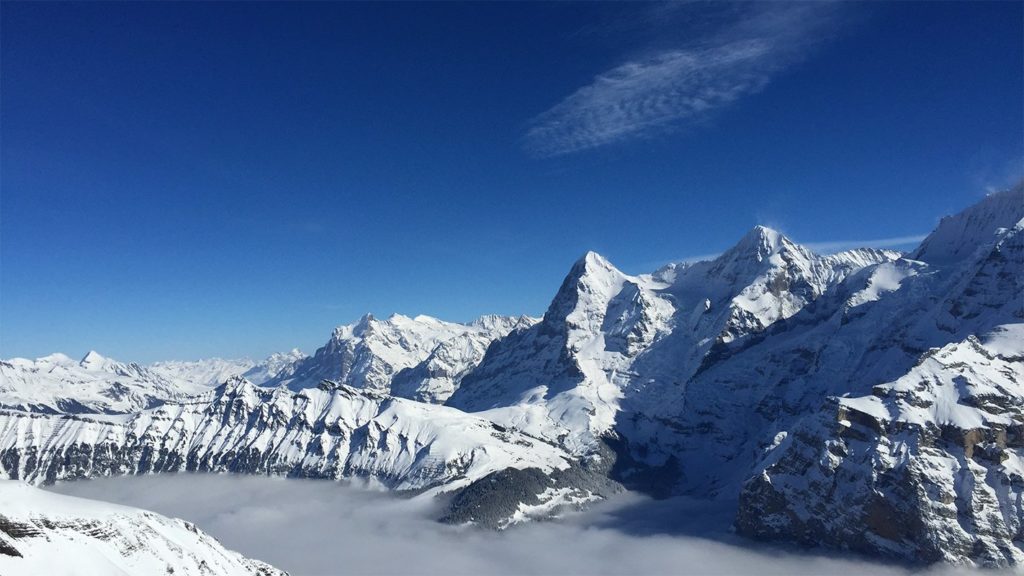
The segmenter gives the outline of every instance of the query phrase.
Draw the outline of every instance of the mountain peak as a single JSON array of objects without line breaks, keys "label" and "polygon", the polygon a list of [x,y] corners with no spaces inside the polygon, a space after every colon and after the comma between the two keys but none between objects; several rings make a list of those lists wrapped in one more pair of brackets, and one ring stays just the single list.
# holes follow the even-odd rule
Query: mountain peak
[{"label": "mountain peak", "polygon": [[1024,181],[1011,189],[990,194],[976,204],[957,214],[942,218],[935,229],[910,256],[911,259],[942,265],[956,262],[968,257],[980,247],[991,245],[1001,229],[1011,228],[1024,218]]},{"label": "mountain peak", "polygon": [[545,314],[545,318],[565,318],[576,306],[580,299],[582,294],[586,294],[585,299],[589,299],[595,294],[603,294],[620,285],[626,276],[601,255],[593,251],[588,251],[579,259],[575,263],[567,275]]},{"label": "mountain peak", "polygon": [[102,368],[111,361],[94,350],[90,350],[81,360],[79,363],[83,368],[90,369],[100,369]]},{"label": "mountain peak", "polygon": [[588,272],[603,271],[618,271],[605,257],[594,251],[588,251],[574,263],[572,271],[569,275],[580,276]]},{"label": "mountain peak", "polygon": [[757,225],[742,237],[735,245],[720,256],[716,261],[723,262],[730,262],[751,261],[757,263],[762,262],[788,246],[793,246],[792,242],[778,231],[762,225]]},{"label": "mountain peak", "polygon": [[738,245],[744,245],[754,247],[760,247],[764,249],[769,253],[776,251],[782,244],[785,238],[781,232],[766,226],[760,225],[756,225],[741,239]]}]

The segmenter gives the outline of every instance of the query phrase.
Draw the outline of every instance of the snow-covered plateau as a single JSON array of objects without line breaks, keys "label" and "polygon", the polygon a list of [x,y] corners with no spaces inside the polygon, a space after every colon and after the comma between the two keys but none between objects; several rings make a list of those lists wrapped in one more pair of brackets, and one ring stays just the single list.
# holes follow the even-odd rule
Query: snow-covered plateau
[{"label": "snow-covered plateau", "polygon": [[336,479],[356,478],[419,498],[437,498],[441,520],[499,528],[561,514],[629,488],[659,497],[680,496],[734,504],[730,510],[737,533],[753,538],[835,548],[912,563],[1004,567],[1024,565],[1024,188],[1018,185],[944,219],[916,250],[906,253],[865,248],[821,256],[768,228],[757,226],[720,256],[703,262],[671,264],[648,274],[628,275],[593,251],[574,263],[542,318],[486,316],[465,325],[423,316],[366,317],[337,329],[316,353],[277,355],[263,362],[218,360],[141,365],[117,362],[91,352],[78,363],[64,355],[0,361],[0,476],[35,484],[103,476],[203,471]]}]

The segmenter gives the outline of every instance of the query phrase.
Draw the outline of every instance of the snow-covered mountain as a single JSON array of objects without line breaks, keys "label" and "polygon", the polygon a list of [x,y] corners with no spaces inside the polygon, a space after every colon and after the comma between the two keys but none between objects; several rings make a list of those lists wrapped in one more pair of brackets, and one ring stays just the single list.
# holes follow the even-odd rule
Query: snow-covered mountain
[{"label": "snow-covered mountain", "polygon": [[149,369],[177,385],[185,388],[192,387],[196,390],[213,387],[225,381],[230,377],[244,373],[256,366],[255,362],[249,359],[233,359],[212,358],[193,361],[181,361],[175,360],[157,362],[149,365]]},{"label": "snow-covered mountain", "polygon": [[[735,523],[741,533],[758,537],[827,545],[922,562],[941,561],[992,566],[1021,564],[1024,433],[1024,187],[987,197],[941,224],[911,255],[869,248],[820,256],[769,228],[756,227],[720,256],[705,262],[670,265],[645,275],[626,275],[597,253],[588,253],[573,265],[542,319],[487,317],[466,325],[424,317],[365,318],[335,330],[330,341],[309,358],[296,355],[268,365],[262,388],[239,376],[212,390],[126,415],[31,413],[14,401],[0,412],[0,473],[35,482],[111,474],[206,470],[334,478],[365,476],[393,489],[449,495],[445,520],[500,526],[605,496],[622,484],[655,493],[739,501]],[[74,370],[117,371],[94,358]],[[69,391],[64,400],[89,408]]]},{"label": "snow-covered mountain", "polygon": [[526,316],[516,317],[484,316],[468,324],[447,322],[423,315],[410,318],[396,313],[384,321],[367,314],[358,322],[336,328],[330,340],[312,356],[295,364],[294,368],[262,383],[267,386],[285,385],[294,390],[314,387],[322,380],[336,381],[356,388],[434,403],[444,402],[459,385],[463,377],[475,367],[491,343],[518,328],[530,326],[535,320]]},{"label": "snow-covered mountain", "polygon": [[174,381],[147,367],[134,363],[122,363],[102,356],[92,350],[78,362],[60,353],[33,360],[18,358],[0,361],[0,405],[23,410],[54,413],[129,413],[155,406],[166,400],[201,391],[204,387]]},{"label": "snow-covered mountain", "polygon": [[173,574],[177,576],[287,576],[282,572],[265,563],[247,558],[223,548],[219,542],[188,522],[129,507],[50,493],[17,481],[0,480],[0,572],[6,575],[77,574]]},{"label": "snow-covered mountain", "polygon": [[[557,446],[517,430],[505,428],[485,418],[438,405],[398,398],[325,381],[319,387],[293,392],[284,386],[273,389],[260,388],[240,377],[232,377],[227,383],[185,402],[167,404],[129,416],[46,415],[0,410],[0,470],[5,477],[43,483],[87,477],[164,472],[230,472],[339,479],[349,477],[367,478],[390,489],[442,493],[458,490],[493,474],[510,470],[531,469],[552,478],[540,491],[555,486],[560,471],[568,471],[576,466],[573,458]],[[587,488],[570,486],[532,499],[549,507],[596,497]],[[494,517],[495,524],[509,518]]]},{"label": "snow-covered mountain", "polygon": [[294,349],[286,353],[275,353],[263,360],[258,362],[248,359],[228,359],[214,358],[191,361],[166,361],[153,363],[149,367],[151,371],[155,372],[184,389],[211,388],[223,383],[234,376],[242,375],[251,382],[261,384],[275,378],[280,378],[294,370],[294,365],[307,357],[299,349]]},{"label": "snow-covered mountain", "polygon": [[[251,366],[248,370],[240,373],[244,378],[253,383],[261,385],[271,380],[282,378],[294,371],[302,360],[308,358],[300,349],[295,348],[286,353],[275,353],[263,360]],[[225,382],[228,378],[217,380],[216,385]]]},{"label": "snow-covered mountain", "polygon": [[275,354],[258,363],[248,360],[225,360],[217,358],[195,361],[174,361],[158,362],[148,366],[116,361],[91,350],[79,362],[59,353],[33,360],[18,358],[0,361],[0,406],[45,413],[112,414],[128,414],[201,393],[235,376],[243,374],[252,382],[261,383],[285,374],[306,357],[299,350],[283,354]]},{"label": "snow-covered mountain", "polygon": [[599,438],[617,429],[624,414],[681,409],[681,385],[728,344],[760,334],[766,327],[796,314],[828,289],[862,267],[894,261],[899,253],[866,249],[819,257],[773,230],[758,226],[717,259],[690,265],[674,265],[645,276],[627,276],[597,254],[590,252],[574,265],[540,324],[500,341],[447,403],[469,412],[529,403],[546,413],[541,427],[553,427],[575,453],[593,451]]}]

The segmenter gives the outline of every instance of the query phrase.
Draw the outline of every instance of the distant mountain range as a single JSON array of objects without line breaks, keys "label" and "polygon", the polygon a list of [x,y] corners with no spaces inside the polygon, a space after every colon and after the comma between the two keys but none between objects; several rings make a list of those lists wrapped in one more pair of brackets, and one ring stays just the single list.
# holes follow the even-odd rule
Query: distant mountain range
[{"label": "distant mountain range", "polygon": [[947,218],[910,254],[868,248],[820,256],[769,228],[757,226],[726,252],[707,262],[673,264],[640,276],[626,275],[597,253],[588,253],[573,265],[542,318],[486,316],[466,325],[424,317],[364,318],[339,329],[310,357],[295,351],[257,363],[249,361],[162,362],[149,366],[116,362],[91,352],[78,363],[64,355],[0,361],[0,476],[38,483],[95,476],[190,470],[327,478],[365,477],[395,490],[451,495],[443,520],[501,527],[584,505],[626,487],[659,496],[681,494],[734,502],[737,532],[755,538],[828,546],[920,563],[943,562],[999,567],[1024,564],[1024,188],[1017,186]]}]

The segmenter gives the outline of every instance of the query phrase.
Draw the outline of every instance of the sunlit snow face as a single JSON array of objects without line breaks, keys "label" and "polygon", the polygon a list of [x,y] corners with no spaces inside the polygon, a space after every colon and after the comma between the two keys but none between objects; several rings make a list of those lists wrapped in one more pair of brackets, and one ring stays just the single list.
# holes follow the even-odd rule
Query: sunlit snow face
[{"label": "sunlit snow face", "polygon": [[745,542],[727,534],[731,517],[727,505],[711,506],[682,499],[655,502],[631,493],[561,521],[525,525],[501,533],[439,524],[431,520],[437,503],[422,499],[403,499],[381,492],[324,481],[290,480],[235,476],[178,474],[174,475],[101,479],[60,484],[53,491],[136,506],[192,521],[231,549],[278,566],[294,575],[361,574],[525,575],[536,574],[838,574],[845,573],[906,574],[905,569],[852,559],[777,552]]}]

